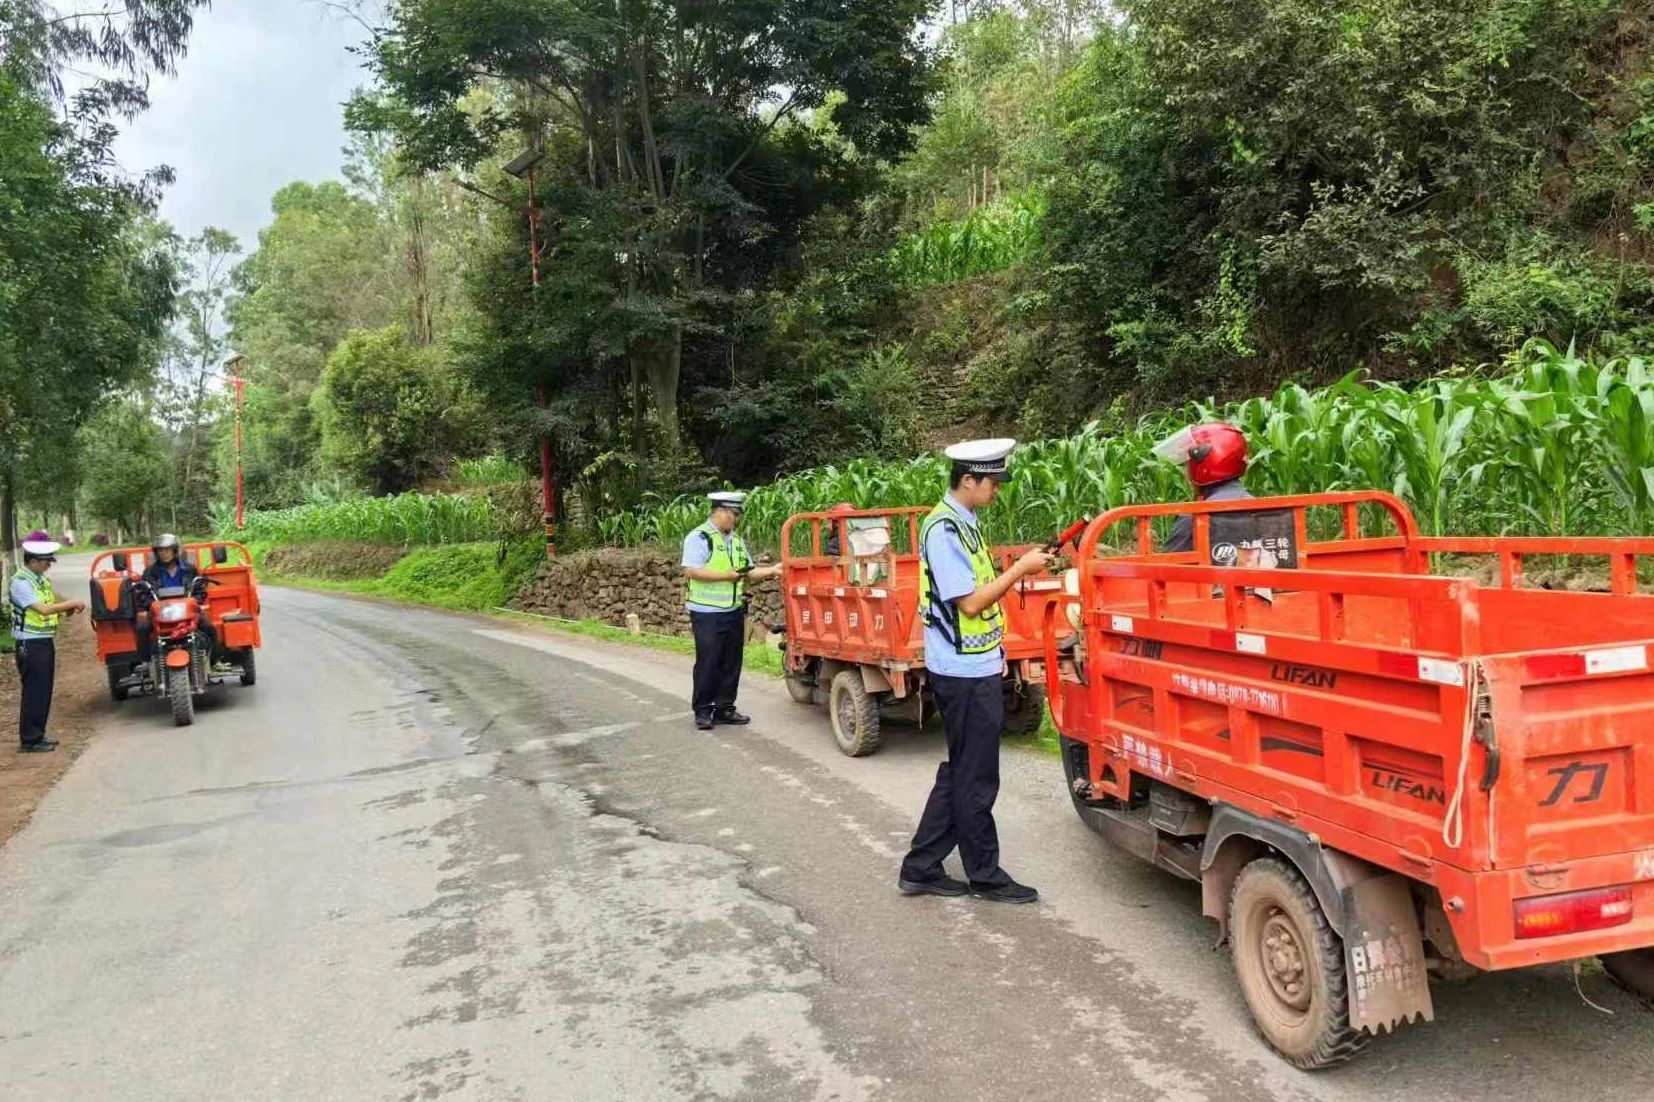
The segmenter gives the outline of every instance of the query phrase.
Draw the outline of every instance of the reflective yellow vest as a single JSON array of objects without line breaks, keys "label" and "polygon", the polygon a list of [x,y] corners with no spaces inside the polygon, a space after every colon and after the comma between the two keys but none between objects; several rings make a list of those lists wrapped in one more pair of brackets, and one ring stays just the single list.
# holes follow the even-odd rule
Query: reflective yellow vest
[{"label": "reflective yellow vest", "polygon": [[970,560],[976,585],[980,587],[993,581],[997,576],[990,549],[975,526],[964,520],[945,500],[927,516],[920,529],[921,564],[920,610],[926,624],[937,628],[959,653],[969,655],[990,653],[1001,645],[1004,633],[1002,611],[997,603],[975,616],[963,614],[954,602],[941,600],[935,596],[935,584],[928,556],[928,537],[932,529],[939,525],[945,526],[957,535]]},{"label": "reflective yellow vest", "polygon": [[[711,556],[703,568],[714,571],[734,571],[750,566],[753,561],[742,537],[732,535],[726,547],[724,534],[709,520],[695,530],[707,540]],[[708,582],[690,578],[688,584],[688,598],[691,603],[722,610],[734,610],[742,607],[742,599],[745,589],[745,580]]]},{"label": "reflective yellow vest", "polygon": [[[26,634],[41,637],[54,637],[60,619],[59,615],[42,615],[32,608],[19,605],[13,601],[12,627],[14,636]],[[46,577],[25,569],[19,573],[31,581],[35,591],[37,604],[55,604],[58,600],[53,587]]]}]

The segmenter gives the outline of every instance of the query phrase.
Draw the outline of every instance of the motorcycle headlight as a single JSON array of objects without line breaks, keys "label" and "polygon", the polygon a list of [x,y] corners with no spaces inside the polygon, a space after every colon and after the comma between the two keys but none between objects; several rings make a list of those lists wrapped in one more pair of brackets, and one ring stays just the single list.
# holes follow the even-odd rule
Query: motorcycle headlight
[{"label": "motorcycle headlight", "polygon": [[174,603],[161,606],[157,617],[160,623],[173,623],[181,621],[187,617],[188,611],[183,603]]}]

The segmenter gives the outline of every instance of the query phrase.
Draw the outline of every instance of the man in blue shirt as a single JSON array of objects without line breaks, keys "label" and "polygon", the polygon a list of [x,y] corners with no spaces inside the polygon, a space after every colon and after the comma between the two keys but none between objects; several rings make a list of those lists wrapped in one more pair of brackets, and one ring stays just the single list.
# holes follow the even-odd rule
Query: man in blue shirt
[{"label": "man in blue shirt", "polygon": [[48,738],[46,732],[55,680],[55,636],[60,620],[84,610],[83,601],[59,600],[47,575],[61,545],[44,538],[44,533],[34,533],[22,543],[23,568],[12,580],[8,590],[12,632],[16,642],[15,659],[21,682],[20,717],[20,750],[26,753],[54,751],[57,744]]},{"label": "man in blue shirt", "polygon": [[[921,614],[925,620],[925,675],[943,720],[948,756],[942,763],[898,879],[903,894],[972,895],[995,902],[1028,903],[1038,898],[1035,889],[1019,884],[1000,867],[997,831],[992,812],[999,785],[999,748],[1004,719],[1002,617],[998,602],[1020,578],[1045,570],[1051,557],[1041,548],[1029,551],[1003,573],[997,573],[976,512],[996,499],[1000,484],[1010,478],[1007,459],[1015,440],[966,441],[944,452],[953,461],[949,492],[921,528]],[[969,884],[944,875],[943,862],[955,848],[959,850]]]},{"label": "man in blue shirt", "polygon": [[744,540],[735,533],[744,505],[746,494],[727,491],[708,494],[711,510],[708,520],[685,537],[681,562],[688,585],[687,603],[696,649],[692,701],[697,730],[712,730],[715,724],[746,725],[751,720],[734,707],[744,658],[747,582],[780,575],[781,566],[756,567]]}]

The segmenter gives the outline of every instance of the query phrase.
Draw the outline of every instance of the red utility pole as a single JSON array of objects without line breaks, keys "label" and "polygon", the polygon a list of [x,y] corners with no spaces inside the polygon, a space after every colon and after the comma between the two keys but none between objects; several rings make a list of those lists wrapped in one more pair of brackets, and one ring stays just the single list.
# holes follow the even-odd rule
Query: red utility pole
[{"label": "red utility pole", "polygon": [[[244,529],[245,521],[245,510],[243,464],[242,412],[244,391],[248,381],[237,372],[223,377],[235,390],[235,413],[234,417],[236,464],[235,480],[236,488],[236,526],[238,531]],[[244,357],[237,355],[230,359],[226,365],[233,370],[244,361]]]},{"label": "red utility pole", "polygon": [[[537,166],[545,157],[542,138],[536,133],[530,149],[503,167],[505,172],[526,182],[528,193],[527,217],[532,288],[537,292],[540,285],[540,259],[543,251],[540,242],[541,219],[538,204],[537,181]],[[553,459],[550,435],[541,435],[540,442],[542,513],[548,558],[555,556],[555,494],[552,463]],[[537,389],[537,403],[542,410],[548,405],[544,384]]]}]

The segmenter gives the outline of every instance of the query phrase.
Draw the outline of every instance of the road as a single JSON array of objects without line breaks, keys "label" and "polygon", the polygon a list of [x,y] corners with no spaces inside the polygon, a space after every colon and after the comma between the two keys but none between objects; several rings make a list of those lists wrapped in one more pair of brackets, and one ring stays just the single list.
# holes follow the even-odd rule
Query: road
[{"label": "road", "polygon": [[1225,951],[1216,950],[1195,889],[1111,850],[1072,815],[1053,759],[1009,751],[999,815],[1008,868],[1044,893],[1034,908],[897,895],[894,871],[938,758],[936,735],[898,731],[872,759],[846,760],[833,748],[821,714],[791,703],[776,683],[750,678],[743,700],[756,724],[707,736],[691,730],[683,658],[472,618],[271,588],[258,686],[217,688],[191,729],[173,729],[158,700],[111,706],[104,731],[0,857],[0,1096],[9,1102],[170,1099],[1044,1099],[1299,1100],[1646,1099],[1654,1074],[1654,1019],[1590,973],[1583,1002],[1565,968],[1495,976],[1437,990],[1438,1021],[1378,1040],[1360,1062],[1316,1077],[1285,1070],[1250,1034]]}]

